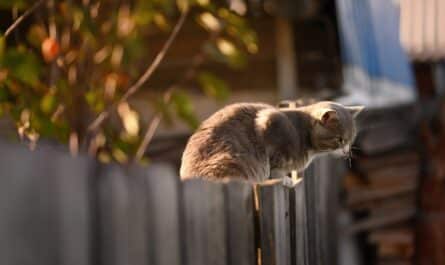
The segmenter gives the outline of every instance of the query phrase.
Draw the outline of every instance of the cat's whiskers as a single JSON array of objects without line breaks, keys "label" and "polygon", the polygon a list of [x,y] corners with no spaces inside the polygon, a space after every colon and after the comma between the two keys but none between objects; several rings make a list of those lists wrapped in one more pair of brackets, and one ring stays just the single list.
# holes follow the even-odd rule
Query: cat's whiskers
[{"label": "cat's whiskers", "polygon": [[349,154],[348,158],[349,162],[349,168],[352,168],[352,148],[350,148],[349,151],[348,156]]},{"label": "cat's whiskers", "polygon": [[345,160],[348,160],[349,167],[351,168],[352,166],[352,149],[353,149],[351,145],[347,145],[342,148],[342,150],[344,157]]},{"label": "cat's whiskers", "polygon": [[342,147],[342,152],[344,156],[347,156],[350,149],[349,149],[347,145],[346,145]]},{"label": "cat's whiskers", "polygon": [[346,161],[349,157],[349,153],[351,151],[345,148],[347,148],[346,146],[342,148],[343,157]]}]

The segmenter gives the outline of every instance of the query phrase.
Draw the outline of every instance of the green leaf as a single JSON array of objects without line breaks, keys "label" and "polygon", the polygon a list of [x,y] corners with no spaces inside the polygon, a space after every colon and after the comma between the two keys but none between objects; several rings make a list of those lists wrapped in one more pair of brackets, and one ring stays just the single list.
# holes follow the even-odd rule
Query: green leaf
[{"label": "green leaf", "polygon": [[18,49],[10,49],[5,51],[2,62],[2,66],[9,70],[11,75],[16,79],[30,86],[36,86],[39,82],[39,78],[42,68],[41,64],[37,58],[33,53],[26,50],[21,49],[17,48]]},{"label": "green leaf", "polygon": [[84,14],[83,10],[79,8],[73,7],[71,11],[73,18],[73,28],[75,29],[79,29],[81,26],[83,22],[84,18]]},{"label": "green leaf", "polygon": [[226,30],[228,34],[237,39],[240,40],[249,52],[250,53],[256,53],[258,50],[258,40],[256,32],[249,26],[246,19],[229,10],[225,8],[220,8],[218,11],[218,15],[227,22]]},{"label": "green leaf", "polygon": [[[241,69],[246,66],[247,62],[247,57],[245,53],[239,49],[232,43],[226,40],[220,41],[222,40],[217,40],[216,43],[207,42],[204,47],[204,52],[211,57],[215,61],[227,64],[230,67],[234,69]],[[229,49],[226,48],[229,47]]]},{"label": "green leaf", "polygon": [[135,21],[137,25],[145,26],[150,24],[153,20],[153,17],[155,12],[152,1],[138,1],[136,6],[134,9],[134,14],[133,14]]},{"label": "green leaf", "polygon": [[208,31],[213,32],[218,32],[223,28],[223,24],[221,20],[213,15],[211,12],[203,12],[196,17],[196,20],[199,25]]},{"label": "green leaf", "polygon": [[235,68],[244,68],[247,63],[247,57],[244,52],[239,49],[238,48],[234,43],[226,39],[222,38],[221,38],[217,40],[217,45],[220,53],[224,55],[228,64],[232,67]]},{"label": "green leaf", "polygon": [[198,127],[199,123],[196,117],[193,106],[190,99],[187,94],[181,91],[175,91],[172,96],[172,102],[175,108],[176,112],[177,115],[192,128],[195,129]]},{"label": "green leaf", "polygon": [[10,9],[14,7],[19,9],[23,9],[28,6],[26,0],[1,0],[0,3],[0,9]]},{"label": "green leaf", "polygon": [[72,8],[73,18],[73,27],[75,30],[79,30],[83,37],[87,39],[92,42],[96,42],[99,31],[97,24],[91,17],[89,13],[89,10],[84,8]]},{"label": "green leaf", "polygon": [[218,49],[214,43],[210,42],[206,42],[203,47],[203,50],[209,57],[218,62],[224,63],[225,61],[225,57]]},{"label": "green leaf", "polygon": [[162,114],[162,117],[164,121],[165,121],[167,125],[172,125],[173,123],[172,114],[170,108],[171,107],[170,104],[166,104],[162,99],[159,99],[154,102],[154,106],[156,110]]},{"label": "green leaf", "polygon": [[176,0],[177,5],[180,11],[182,12],[186,12],[189,8],[189,0]]},{"label": "green leaf", "polygon": [[85,99],[88,104],[92,110],[98,113],[104,110],[105,106],[103,95],[100,91],[94,90],[89,90],[89,91],[85,93]]},{"label": "green leaf", "polygon": [[147,49],[147,47],[143,44],[145,44],[142,38],[136,34],[132,34],[131,36],[126,37],[123,43],[124,50],[123,63],[124,65],[129,67],[134,66],[134,62],[139,59],[144,57],[144,53]]},{"label": "green leaf", "polygon": [[2,102],[6,102],[11,100],[12,99],[12,95],[10,93],[6,85],[4,84],[0,84],[0,103]]},{"label": "green leaf", "polygon": [[244,28],[238,28],[235,26],[228,25],[230,26],[227,26],[227,31],[229,34],[235,38],[240,40],[243,44],[249,53],[254,54],[258,52],[258,42],[256,32],[250,29]]},{"label": "green leaf", "polygon": [[155,13],[153,17],[153,21],[159,29],[165,31],[169,31],[171,28],[172,27],[169,22],[165,15],[164,15],[161,13]]},{"label": "green leaf", "polygon": [[230,94],[230,90],[227,85],[225,81],[208,72],[201,72],[198,76],[198,81],[200,84],[205,94],[216,99],[217,100],[222,101],[227,100]]},{"label": "green leaf", "polygon": [[51,117],[47,115],[41,115],[41,114],[37,112],[33,112],[30,119],[31,127],[32,128],[38,132],[41,136],[46,137],[52,137],[57,138],[60,140],[65,141],[68,137],[69,130],[68,129],[65,124],[57,124],[51,121]]},{"label": "green leaf", "polygon": [[6,45],[4,36],[0,34],[0,62],[1,62],[3,57]]},{"label": "green leaf", "polygon": [[91,90],[86,93],[85,94],[85,99],[88,104],[88,105],[93,106],[95,104],[97,96],[96,92],[92,90]]},{"label": "green leaf", "polygon": [[40,103],[40,107],[43,113],[48,114],[52,112],[55,109],[56,105],[56,100],[55,96],[49,93],[42,98]]},{"label": "green leaf", "polygon": [[[175,0],[151,0],[161,9],[158,9],[158,13],[163,13],[169,16],[171,16],[176,11],[175,8]],[[149,2],[148,0],[147,2]]]},{"label": "green leaf", "polygon": [[32,25],[31,25],[29,30],[28,31],[27,36],[27,40],[32,46],[39,49],[41,44],[47,36],[48,35],[44,27],[44,25],[36,24]]}]

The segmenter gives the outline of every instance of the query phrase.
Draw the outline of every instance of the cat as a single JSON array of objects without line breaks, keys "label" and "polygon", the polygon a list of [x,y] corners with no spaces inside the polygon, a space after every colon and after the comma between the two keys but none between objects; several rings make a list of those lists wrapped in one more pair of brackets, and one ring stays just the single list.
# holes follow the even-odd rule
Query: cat
[{"label": "cat", "polygon": [[356,124],[356,117],[363,109],[362,105],[349,107],[330,101],[323,101],[301,107],[296,104],[281,104],[279,108],[264,103],[238,103],[226,106],[205,120],[190,138],[182,155],[180,174],[181,179],[200,178],[212,180],[221,180],[237,178],[257,183],[273,178],[283,179],[291,170],[300,171],[307,167],[313,158],[320,154],[330,152],[341,151],[346,155],[357,133]]}]

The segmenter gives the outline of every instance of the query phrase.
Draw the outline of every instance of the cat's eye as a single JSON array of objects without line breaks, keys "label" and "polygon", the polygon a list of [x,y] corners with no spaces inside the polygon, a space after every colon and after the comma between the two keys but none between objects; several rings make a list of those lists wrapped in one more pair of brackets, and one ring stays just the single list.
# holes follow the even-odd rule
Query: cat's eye
[{"label": "cat's eye", "polygon": [[336,139],[338,143],[343,144],[344,143],[344,139],[341,137],[337,137],[337,139]]}]

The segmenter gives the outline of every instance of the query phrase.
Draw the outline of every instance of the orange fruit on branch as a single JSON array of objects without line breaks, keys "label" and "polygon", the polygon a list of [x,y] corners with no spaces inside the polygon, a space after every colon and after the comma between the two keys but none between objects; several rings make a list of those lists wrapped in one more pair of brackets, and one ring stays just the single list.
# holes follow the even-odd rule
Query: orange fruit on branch
[{"label": "orange fruit on branch", "polygon": [[54,60],[58,56],[60,49],[59,43],[55,39],[51,38],[47,38],[42,42],[41,47],[41,49],[42,55],[45,61],[50,62]]}]

